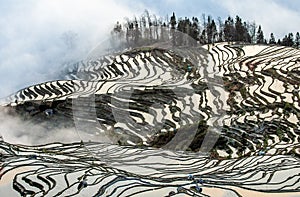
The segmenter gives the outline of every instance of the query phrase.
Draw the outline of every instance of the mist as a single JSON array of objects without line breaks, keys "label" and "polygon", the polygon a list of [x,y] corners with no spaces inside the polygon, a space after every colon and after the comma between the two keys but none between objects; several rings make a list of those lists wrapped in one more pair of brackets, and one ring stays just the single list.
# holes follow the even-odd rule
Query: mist
[{"label": "mist", "polygon": [[[127,1],[115,2],[117,1],[92,0],[88,1],[80,0],[60,0],[38,1],[31,0],[25,1],[18,0],[6,1],[0,0],[0,95],[0,99],[14,93],[20,89],[39,83],[52,80],[61,79],[61,74],[65,67],[77,61],[85,59],[88,55],[90,51],[96,47],[101,43],[107,43],[111,30],[117,21],[123,21],[125,16],[132,16],[140,14],[143,6],[138,3],[129,7]],[[0,134],[6,142],[33,145],[54,142],[65,142],[80,141],[80,138],[75,128],[57,128],[49,130],[43,124],[35,124],[29,121],[24,121],[21,116],[11,115],[5,112],[7,108],[0,108]]]},{"label": "mist", "polygon": [[140,12],[142,5],[137,4],[129,7],[124,3],[113,1],[91,0],[92,1],[76,0],[77,1],[67,0],[35,1],[31,0],[27,1],[12,0],[14,1],[0,1],[0,79],[0,98],[7,96],[22,88],[41,82],[53,80],[60,78],[60,73],[63,67],[73,62],[84,59],[91,50],[104,40],[108,39],[111,30],[117,21],[123,21],[124,16],[132,16]]},{"label": "mist", "polygon": [[62,142],[69,143],[73,141],[80,141],[80,138],[75,128],[70,127],[66,128],[60,127],[56,127],[53,129],[47,129],[45,123],[35,124],[29,120],[25,121],[23,117],[13,114],[9,113],[10,108],[0,108],[0,122],[1,120],[0,129],[0,135],[4,141],[11,143],[17,144],[36,145],[54,142]]}]

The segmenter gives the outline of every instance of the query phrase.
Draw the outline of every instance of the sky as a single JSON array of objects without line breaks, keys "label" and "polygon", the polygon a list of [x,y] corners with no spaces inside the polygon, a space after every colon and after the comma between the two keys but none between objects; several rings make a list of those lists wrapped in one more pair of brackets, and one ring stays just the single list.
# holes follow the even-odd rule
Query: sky
[{"label": "sky", "polygon": [[300,30],[300,1],[296,0],[161,0],[163,1],[155,0],[140,0],[149,10],[152,10],[160,15],[172,14],[173,10],[176,13],[177,17],[182,17],[189,16],[187,17],[197,16],[201,21],[202,17],[202,14],[210,15],[216,19],[219,15],[223,20],[229,16],[235,17],[237,14],[245,21],[253,22],[254,20],[257,24],[261,24],[266,37],[269,38],[270,33],[273,32],[277,38],[281,38],[286,34],[290,32],[295,33]]},{"label": "sky", "polygon": [[91,50],[108,38],[109,33],[116,21],[124,21],[124,17],[140,16],[146,8],[147,9],[158,16],[170,16],[174,10],[178,18],[186,16],[190,17],[197,16],[200,20],[203,13],[210,15],[216,18],[219,16],[224,19],[229,16],[239,15],[244,21],[256,21],[257,24],[261,24],[267,39],[272,31],[275,35],[275,39],[282,38],[286,33],[300,31],[300,1],[286,0],[194,0],[88,0],[10,0],[0,0],[0,98],[4,97],[20,89],[36,83],[52,80],[59,78],[59,73],[66,62],[75,62],[73,61],[84,59]]}]

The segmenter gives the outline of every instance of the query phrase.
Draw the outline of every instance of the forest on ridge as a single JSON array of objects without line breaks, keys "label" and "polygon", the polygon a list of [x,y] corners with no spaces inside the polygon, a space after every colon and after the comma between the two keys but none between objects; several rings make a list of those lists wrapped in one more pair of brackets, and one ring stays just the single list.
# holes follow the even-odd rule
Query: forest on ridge
[{"label": "forest on ridge", "polygon": [[185,17],[184,18],[180,17],[178,19],[174,11],[171,16],[161,17],[149,13],[146,9],[140,17],[134,17],[130,19],[126,17],[124,23],[117,22],[111,32],[112,39],[119,40],[128,47],[133,46],[139,46],[146,45],[158,42],[163,42],[168,40],[172,40],[173,44],[181,45],[185,41],[182,38],[182,34],[176,34],[173,32],[182,32],[188,35],[199,43],[202,44],[210,44],[218,42],[237,42],[255,44],[265,44],[286,46],[299,48],[300,42],[300,35],[297,31],[295,35],[291,32],[287,34],[282,38],[276,39],[274,33],[270,33],[269,38],[264,34],[262,25],[257,25],[256,22],[247,22],[237,15],[235,18],[230,16],[223,21],[219,16],[216,21],[212,16],[208,15],[202,14],[201,19],[195,16],[191,18]]}]

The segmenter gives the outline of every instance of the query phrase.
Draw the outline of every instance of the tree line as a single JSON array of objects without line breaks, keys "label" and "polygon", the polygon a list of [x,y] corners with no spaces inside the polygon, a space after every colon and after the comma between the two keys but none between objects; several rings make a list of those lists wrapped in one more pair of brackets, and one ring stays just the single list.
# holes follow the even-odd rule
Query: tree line
[{"label": "tree line", "polygon": [[[188,35],[195,41],[201,44],[210,44],[218,42],[236,42],[258,44],[273,44],[298,48],[300,44],[300,36],[298,31],[295,35],[295,39],[293,33],[288,33],[284,38],[276,40],[273,32],[271,33],[269,39],[266,39],[261,25],[258,25],[254,22],[249,22],[243,21],[241,17],[237,16],[234,18],[230,16],[223,21],[219,16],[216,21],[212,16],[203,14],[201,20],[197,17],[187,18],[189,17],[177,18],[174,12],[171,16],[159,17],[153,14],[150,14],[146,9],[140,17],[134,17],[133,19],[125,18],[125,22],[122,24],[117,22],[111,33],[113,40],[118,40],[128,47],[133,46],[138,46],[150,44],[157,42],[162,42],[172,40],[173,44],[181,44],[188,41],[184,38],[184,34]],[[185,34],[178,33],[175,32],[181,32]]]}]

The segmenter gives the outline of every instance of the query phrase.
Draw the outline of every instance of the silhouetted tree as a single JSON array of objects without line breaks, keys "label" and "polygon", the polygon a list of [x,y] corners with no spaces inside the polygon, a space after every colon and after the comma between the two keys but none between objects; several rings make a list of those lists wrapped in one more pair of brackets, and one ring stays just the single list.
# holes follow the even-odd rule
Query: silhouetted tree
[{"label": "silhouetted tree", "polygon": [[199,40],[199,30],[200,32],[199,26],[199,22],[197,17],[193,17],[192,20],[192,26],[190,34],[191,37],[196,40]]},{"label": "silhouetted tree", "polygon": [[260,25],[259,25],[257,33],[257,43],[260,44],[264,44],[265,43],[265,39],[264,38],[263,32]]},{"label": "silhouetted tree", "polygon": [[282,40],[281,45],[286,46],[288,46],[288,38],[286,34],[285,36]]},{"label": "silhouetted tree", "polygon": [[282,41],[282,45],[285,46],[290,46],[290,47],[294,45],[294,42],[293,33],[289,33],[287,36],[286,34]]},{"label": "silhouetted tree", "polygon": [[296,33],[295,44],[296,48],[299,48],[300,44],[300,36],[299,32]]},{"label": "silhouetted tree", "polygon": [[200,37],[200,43],[203,44],[207,44],[206,30],[204,29],[201,34]]},{"label": "silhouetted tree", "polygon": [[282,45],[282,43],[280,39],[278,39],[277,43],[278,45]]},{"label": "silhouetted tree", "polygon": [[273,33],[270,34],[269,44],[276,44],[275,38]]},{"label": "silhouetted tree", "polygon": [[227,20],[225,20],[224,31],[225,42],[226,41],[233,41],[234,39],[235,33],[235,29],[233,19],[230,17],[229,16]]},{"label": "silhouetted tree", "polygon": [[[177,30],[180,32],[186,33],[186,21],[181,19],[181,17],[178,21]],[[183,44],[183,34],[179,33],[177,33],[176,36],[176,44],[181,45]]]},{"label": "silhouetted tree", "polygon": [[233,40],[238,41],[244,41],[244,29],[241,18],[238,16],[236,16],[235,27],[236,31],[235,32],[234,38],[236,38]]},{"label": "silhouetted tree", "polygon": [[135,26],[134,30],[133,39],[135,46],[137,46],[141,43],[139,43],[141,35],[141,32],[140,32],[137,20],[135,20],[134,23],[135,23],[134,26]]},{"label": "silhouetted tree", "polygon": [[289,33],[288,36],[288,46],[293,46],[294,44],[294,38],[293,33]]},{"label": "silhouetted tree", "polygon": [[177,23],[176,20],[175,14],[173,11],[173,14],[170,19],[171,28],[172,40],[172,44],[175,45],[176,44],[175,39],[176,39],[175,36],[175,27]]},{"label": "silhouetted tree", "polygon": [[215,39],[217,35],[217,30],[215,22],[210,15],[209,17],[208,15],[207,26],[207,42],[210,43],[214,43],[216,39]]},{"label": "silhouetted tree", "polygon": [[[122,43],[126,43],[128,47],[137,46],[145,44],[151,44],[158,41],[166,41],[171,39],[173,45],[190,44],[192,39],[188,39],[184,34],[186,34],[202,44],[227,41],[228,42],[238,41],[239,42],[246,42],[262,44],[276,44],[275,38],[273,33],[270,34],[270,39],[267,41],[264,37],[261,25],[257,29],[256,22],[243,22],[242,18],[236,15],[235,20],[230,16],[223,22],[219,16],[216,24],[214,19],[210,16],[206,17],[204,13],[203,16],[202,27],[197,17],[187,18],[188,17],[176,19],[174,11],[170,18],[157,17],[154,15],[150,15],[147,10],[138,18],[131,19],[125,18],[126,22],[122,24],[118,22],[116,24],[111,32],[112,40],[120,39]],[[300,36],[298,31],[295,35],[295,40],[293,33],[288,33],[282,40],[278,39],[277,44],[299,48],[300,44]],[[64,35],[64,40],[69,48],[73,48],[75,36],[69,33]],[[183,33],[176,33],[175,30],[176,29]],[[191,43],[195,44],[198,42],[193,42]]]}]

